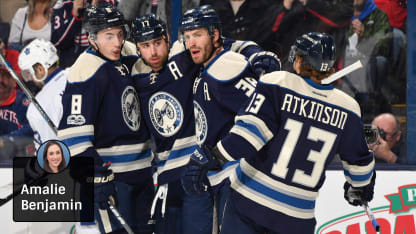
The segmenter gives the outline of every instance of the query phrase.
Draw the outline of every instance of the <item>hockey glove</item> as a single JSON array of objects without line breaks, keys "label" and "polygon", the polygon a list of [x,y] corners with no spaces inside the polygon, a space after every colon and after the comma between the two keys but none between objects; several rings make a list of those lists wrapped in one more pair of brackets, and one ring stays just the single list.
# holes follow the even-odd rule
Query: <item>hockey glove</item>
[{"label": "hockey glove", "polygon": [[197,148],[192,154],[189,162],[187,166],[187,170],[184,175],[181,179],[181,183],[184,190],[188,195],[200,195],[207,191],[208,187],[208,180],[206,175],[208,171],[210,162],[206,155],[201,148]]},{"label": "hockey glove", "polygon": [[96,167],[94,171],[94,201],[96,204],[97,202],[100,209],[106,209],[109,207],[108,200],[109,202],[109,197],[112,196],[114,200],[115,199],[116,189],[115,191],[115,186],[113,181],[114,179],[114,175],[111,169],[109,169],[110,163],[107,163],[107,164],[101,167]]},{"label": "hockey glove", "polygon": [[269,73],[275,71],[280,71],[281,69],[281,63],[277,55],[272,52],[268,51],[264,51],[260,52],[257,52],[250,56],[249,61],[254,70],[258,77],[262,76],[264,74]]},{"label": "hockey glove", "polygon": [[373,198],[374,193],[374,189],[376,174],[376,173],[374,169],[373,174],[371,181],[368,185],[361,187],[352,187],[351,183],[345,182],[344,187],[344,197],[347,201],[350,204],[354,206],[360,206],[364,204],[365,203],[370,202]]}]

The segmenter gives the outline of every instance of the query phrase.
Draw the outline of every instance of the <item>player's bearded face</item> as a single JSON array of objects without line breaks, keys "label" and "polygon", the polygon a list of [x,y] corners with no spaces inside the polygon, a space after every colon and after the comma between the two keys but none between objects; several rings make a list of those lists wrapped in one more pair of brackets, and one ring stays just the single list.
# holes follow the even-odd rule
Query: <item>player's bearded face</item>
[{"label": "player's bearded face", "polygon": [[116,60],[120,59],[121,50],[124,40],[124,35],[123,31],[119,25],[118,27],[110,28],[102,30],[97,33],[97,37],[96,44],[97,48],[102,55],[108,59],[113,61]]},{"label": "player's bearded face", "polygon": [[207,29],[203,28],[187,31],[184,32],[185,43],[187,48],[189,48],[190,53],[195,64],[201,64],[207,61],[208,60],[210,55],[213,48],[212,47],[211,37],[209,34]]},{"label": "player's bearded face", "polygon": [[149,65],[154,71],[158,71],[161,70],[168,58],[168,42],[162,37],[161,37],[148,41],[140,43],[137,43],[138,49],[139,49],[143,59],[144,59],[148,66]]}]

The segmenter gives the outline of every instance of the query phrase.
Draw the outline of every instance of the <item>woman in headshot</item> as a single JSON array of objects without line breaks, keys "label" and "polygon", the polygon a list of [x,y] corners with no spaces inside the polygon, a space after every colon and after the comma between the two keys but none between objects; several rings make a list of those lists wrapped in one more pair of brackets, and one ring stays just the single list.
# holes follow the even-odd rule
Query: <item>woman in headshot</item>
[{"label": "woman in headshot", "polygon": [[44,162],[43,163],[43,169],[48,172],[53,173],[57,173],[64,169],[66,167],[66,163],[64,155],[61,147],[59,143],[55,141],[49,141],[46,145],[44,149],[43,158]]}]

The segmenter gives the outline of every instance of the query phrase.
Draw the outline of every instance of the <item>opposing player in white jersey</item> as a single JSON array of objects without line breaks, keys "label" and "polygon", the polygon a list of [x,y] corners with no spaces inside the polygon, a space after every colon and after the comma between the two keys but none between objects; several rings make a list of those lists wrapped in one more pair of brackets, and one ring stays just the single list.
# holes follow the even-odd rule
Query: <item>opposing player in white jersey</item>
[{"label": "opposing player in white jersey", "polygon": [[372,200],[375,181],[374,160],[373,154],[368,148],[365,140],[359,105],[354,99],[331,85],[322,85],[321,81],[334,72],[333,66],[335,58],[335,45],[332,37],[322,33],[308,33],[296,39],[290,55],[296,74],[283,71],[267,74],[260,78],[251,100],[241,109],[229,134],[219,142],[214,150],[214,156],[223,162],[240,159],[240,162],[230,177],[232,191],[226,205],[221,234],[239,233],[243,234],[266,233],[283,233],[288,234],[313,233],[316,222],[314,215],[315,200],[325,179],[325,170],[336,154],[340,155],[346,179],[344,196],[351,205],[362,205]]},{"label": "opposing player in white jersey", "polygon": [[[64,70],[59,68],[57,51],[54,45],[49,41],[42,39],[35,39],[23,49],[19,56],[18,63],[22,71],[22,75],[25,80],[33,79],[36,85],[42,88],[36,95],[36,99],[44,110],[55,126],[58,126],[62,116],[62,95],[65,89],[67,80],[68,69]],[[35,147],[38,148],[40,144],[51,139],[58,139],[55,133],[51,128],[38,111],[33,104],[30,104],[26,114],[26,116],[34,133],[34,139]]]}]

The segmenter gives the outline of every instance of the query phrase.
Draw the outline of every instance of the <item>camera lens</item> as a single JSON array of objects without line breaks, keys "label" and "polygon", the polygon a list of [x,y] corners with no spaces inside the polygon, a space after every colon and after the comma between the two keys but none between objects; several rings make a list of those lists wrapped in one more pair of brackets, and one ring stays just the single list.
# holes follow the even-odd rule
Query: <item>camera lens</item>
[{"label": "camera lens", "polygon": [[364,127],[365,141],[366,139],[367,145],[369,145],[376,144],[378,139],[378,135],[379,133],[378,129],[374,126],[370,124],[365,124]]}]

